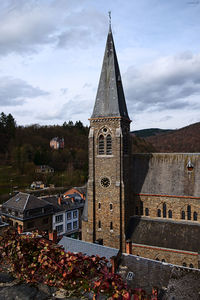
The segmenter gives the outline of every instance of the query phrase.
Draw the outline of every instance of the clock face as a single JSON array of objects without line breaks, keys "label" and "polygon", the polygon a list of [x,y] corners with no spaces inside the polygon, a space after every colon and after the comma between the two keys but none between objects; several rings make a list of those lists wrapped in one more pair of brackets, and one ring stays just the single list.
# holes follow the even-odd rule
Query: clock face
[{"label": "clock face", "polygon": [[110,186],[110,182],[109,178],[105,177],[101,179],[101,184],[103,187],[107,187]]}]

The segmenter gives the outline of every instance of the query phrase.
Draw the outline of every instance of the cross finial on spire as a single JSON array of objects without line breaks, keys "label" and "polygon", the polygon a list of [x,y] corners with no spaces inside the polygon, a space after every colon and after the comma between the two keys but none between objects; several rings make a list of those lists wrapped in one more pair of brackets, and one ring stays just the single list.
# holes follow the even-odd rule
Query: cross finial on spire
[{"label": "cross finial on spire", "polygon": [[109,19],[109,31],[111,31],[111,11],[108,11]]}]

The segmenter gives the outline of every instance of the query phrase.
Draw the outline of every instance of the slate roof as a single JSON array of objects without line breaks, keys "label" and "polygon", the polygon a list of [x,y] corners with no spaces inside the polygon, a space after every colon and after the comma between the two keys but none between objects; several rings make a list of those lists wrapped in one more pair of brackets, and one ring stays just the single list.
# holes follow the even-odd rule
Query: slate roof
[{"label": "slate roof", "polygon": [[132,243],[167,248],[181,250],[196,252],[200,251],[200,242],[199,238],[200,234],[200,224],[194,222],[188,221],[178,221],[167,219],[154,219],[147,217],[143,217],[135,216],[130,218],[126,235],[126,239],[132,241]]},{"label": "slate roof", "polygon": [[[185,196],[200,197],[200,153],[145,153],[141,154],[132,154],[131,179],[131,185],[133,193],[151,194],[156,195]],[[187,166],[190,161],[194,167],[192,171],[193,172],[189,172]]]},{"label": "slate roof", "polygon": [[18,210],[22,212],[23,212],[26,210],[45,207],[45,206],[49,205],[49,203],[42,199],[38,199],[38,198],[32,195],[25,193],[20,192],[11,198],[2,205],[2,207],[4,207]]},{"label": "slate roof", "polygon": [[91,118],[108,117],[123,117],[129,119],[124,94],[121,78],[117,57],[115,49],[113,37],[112,32],[110,27],[109,29],[106,45],[102,68],[96,98],[94,109]]},{"label": "slate roof", "polygon": [[69,210],[76,209],[80,208],[84,206],[84,202],[80,203],[80,201],[73,201],[70,199],[62,199],[61,205],[58,204],[58,197],[54,196],[50,196],[52,197],[47,197],[43,198],[43,199],[53,205],[54,211],[55,212],[65,211]]},{"label": "slate roof", "polygon": [[56,196],[51,196],[49,197],[45,197],[41,199],[43,199],[49,203],[53,205],[53,211],[57,213],[58,212],[60,212],[66,209],[62,208],[64,207],[58,204],[58,197]]},{"label": "slate roof", "polygon": [[108,259],[113,256],[116,256],[119,250],[117,249],[104,246],[92,243],[90,243],[80,240],[78,240],[63,236],[63,237],[59,243],[59,245],[61,245],[63,246],[65,251],[68,252],[68,251],[73,252],[82,252],[82,253],[90,256],[93,255],[98,255],[101,257],[105,257]]}]

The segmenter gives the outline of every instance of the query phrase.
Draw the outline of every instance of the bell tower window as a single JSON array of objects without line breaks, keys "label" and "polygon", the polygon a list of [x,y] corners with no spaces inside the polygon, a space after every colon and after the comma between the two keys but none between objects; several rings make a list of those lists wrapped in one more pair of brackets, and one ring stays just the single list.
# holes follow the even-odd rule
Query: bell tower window
[{"label": "bell tower window", "polygon": [[110,134],[109,133],[106,137],[106,153],[107,155],[111,155],[112,153],[112,139]]},{"label": "bell tower window", "polygon": [[99,148],[98,151],[99,149],[98,153],[99,151],[99,155],[103,155],[104,153],[104,137],[105,136],[101,135],[99,137]]},{"label": "bell tower window", "polygon": [[163,218],[166,218],[166,205],[167,204],[163,203]]},{"label": "bell tower window", "polygon": [[111,131],[107,128],[105,127],[100,130],[99,135],[97,140],[98,146],[98,155],[112,155],[112,138]]}]

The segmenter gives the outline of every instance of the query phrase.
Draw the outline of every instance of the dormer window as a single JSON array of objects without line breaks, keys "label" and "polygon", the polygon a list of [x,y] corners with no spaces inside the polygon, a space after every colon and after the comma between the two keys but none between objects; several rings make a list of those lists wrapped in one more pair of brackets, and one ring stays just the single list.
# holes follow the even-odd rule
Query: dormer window
[{"label": "dormer window", "polygon": [[190,158],[187,164],[187,168],[188,172],[192,172],[194,168],[194,166],[191,162]]}]

